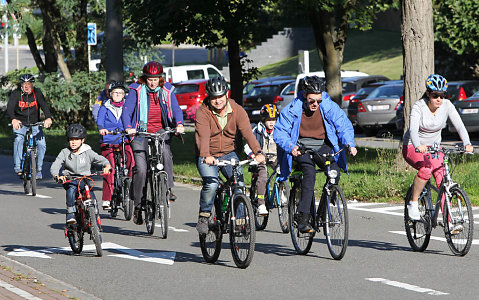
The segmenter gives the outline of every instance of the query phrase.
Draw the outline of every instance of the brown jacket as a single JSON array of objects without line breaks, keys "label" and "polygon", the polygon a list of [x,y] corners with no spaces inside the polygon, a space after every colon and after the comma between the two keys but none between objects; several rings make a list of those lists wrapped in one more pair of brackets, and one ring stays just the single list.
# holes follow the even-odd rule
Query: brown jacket
[{"label": "brown jacket", "polygon": [[252,132],[248,116],[245,110],[232,99],[228,99],[233,112],[227,115],[227,123],[223,130],[219,124],[217,118],[206,104],[202,104],[196,113],[195,132],[196,145],[195,150],[196,157],[209,157],[207,156],[220,157],[235,150],[235,137],[238,129],[239,130],[254,153],[256,153],[261,150],[260,146]]}]

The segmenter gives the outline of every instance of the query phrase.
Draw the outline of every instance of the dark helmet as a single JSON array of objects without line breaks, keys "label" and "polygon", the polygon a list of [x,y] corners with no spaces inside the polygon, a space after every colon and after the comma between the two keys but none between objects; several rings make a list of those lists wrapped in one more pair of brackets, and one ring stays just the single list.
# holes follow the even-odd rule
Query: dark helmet
[{"label": "dark helmet", "polygon": [[442,92],[446,92],[448,87],[447,81],[443,76],[435,74],[432,74],[427,77],[426,82],[426,88],[431,91]]},{"label": "dark helmet", "polygon": [[161,77],[163,73],[163,69],[162,65],[158,62],[154,61],[149,61],[151,62],[146,63],[143,68],[143,75],[147,77]]},{"label": "dark helmet", "polygon": [[274,104],[267,104],[263,106],[260,111],[260,115],[261,119],[263,122],[269,119],[271,119],[275,120],[279,117],[279,113],[276,105]]},{"label": "dark helmet", "polygon": [[324,83],[322,79],[321,79],[317,76],[306,76],[303,80],[302,86],[301,89],[305,92],[306,96],[308,94],[318,94],[323,92],[324,90]]},{"label": "dark helmet", "polygon": [[81,139],[86,137],[87,136],[87,132],[85,127],[83,125],[79,124],[70,124],[66,130],[66,134],[67,138],[79,138]]},{"label": "dark helmet", "polygon": [[214,78],[210,78],[206,84],[205,89],[206,87],[206,91],[210,97],[216,97],[225,95],[229,89],[228,84],[224,78],[225,77],[212,77]]},{"label": "dark helmet", "polygon": [[35,81],[35,77],[31,74],[24,74],[20,76],[20,82],[22,83],[26,82],[30,82],[34,83]]},{"label": "dark helmet", "polygon": [[129,91],[127,87],[125,87],[123,82],[112,81],[110,84],[108,89],[110,93],[115,89],[122,89],[126,94]]}]

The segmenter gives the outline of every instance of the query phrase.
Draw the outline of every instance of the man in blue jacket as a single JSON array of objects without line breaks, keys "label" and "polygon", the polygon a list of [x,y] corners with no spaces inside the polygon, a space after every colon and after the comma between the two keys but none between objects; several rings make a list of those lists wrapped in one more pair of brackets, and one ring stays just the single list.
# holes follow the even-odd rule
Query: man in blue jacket
[{"label": "man in blue jacket", "polygon": [[[287,180],[291,170],[293,158],[297,163],[299,168],[303,173],[301,198],[297,208],[299,215],[298,230],[303,233],[312,232],[312,228],[309,223],[311,206],[314,194],[315,174],[315,164],[322,168],[326,165],[320,154],[338,152],[343,146],[349,146],[350,155],[356,156],[357,151],[355,147],[353,126],[342,109],[336,104],[324,90],[324,84],[318,76],[305,77],[299,95],[289,105],[282,110],[273,133],[273,137],[278,147],[278,160],[281,172],[279,180]],[[338,175],[336,184],[339,180],[339,167],[347,172],[345,152],[341,152],[330,165],[332,170],[336,170]],[[298,144],[315,151],[318,155],[312,155],[300,152]]]}]

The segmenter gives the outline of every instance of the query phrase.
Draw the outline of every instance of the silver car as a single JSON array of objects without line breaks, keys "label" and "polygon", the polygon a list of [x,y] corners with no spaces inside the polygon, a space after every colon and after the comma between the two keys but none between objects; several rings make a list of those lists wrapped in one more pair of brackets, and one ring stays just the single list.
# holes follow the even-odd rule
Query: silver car
[{"label": "silver car", "polygon": [[388,127],[395,128],[396,111],[403,100],[403,84],[391,84],[389,85],[384,85],[377,88],[369,94],[369,96],[358,103],[357,122],[367,136],[375,135],[380,128],[386,128]]},{"label": "silver car", "polygon": [[279,102],[275,103],[276,104],[279,111],[280,111],[290,103],[294,100],[294,98],[295,82],[293,82],[284,87],[280,94]]}]

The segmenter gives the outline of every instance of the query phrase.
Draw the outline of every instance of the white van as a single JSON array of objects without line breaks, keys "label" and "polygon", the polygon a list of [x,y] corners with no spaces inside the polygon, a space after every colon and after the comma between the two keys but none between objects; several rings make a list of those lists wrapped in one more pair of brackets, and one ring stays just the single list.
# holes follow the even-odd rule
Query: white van
[{"label": "white van", "polygon": [[[298,88],[300,80],[305,77],[308,76],[317,76],[321,78],[325,78],[325,74],[323,70],[318,72],[313,72],[298,74],[296,78],[295,90],[294,95],[295,99],[297,96]],[[368,76],[368,74],[366,73],[361,72],[357,71],[341,71],[341,78],[351,77]]]},{"label": "white van", "polygon": [[218,77],[223,76],[221,72],[213,65],[209,64],[204,65],[187,65],[171,67],[164,67],[165,79],[169,82],[175,83],[188,80],[199,79],[208,79],[214,77]]}]

